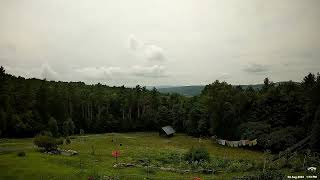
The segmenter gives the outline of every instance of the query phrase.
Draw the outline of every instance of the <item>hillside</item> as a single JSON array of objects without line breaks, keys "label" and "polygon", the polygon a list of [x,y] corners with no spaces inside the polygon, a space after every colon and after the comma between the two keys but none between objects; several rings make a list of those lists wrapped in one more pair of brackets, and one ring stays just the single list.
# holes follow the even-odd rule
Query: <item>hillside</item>
[{"label": "hillside", "polygon": [[[177,93],[181,95],[188,96],[195,96],[200,95],[202,90],[203,90],[205,86],[203,85],[194,85],[192,86],[182,86],[164,87],[156,87],[159,92],[164,93]],[[263,84],[256,84],[254,85],[239,85],[244,89],[245,89],[251,86],[253,89],[258,90],[262,88]],[[236,86],[235,84],[234,86]]]},{"label": "hillside", "polygon": [[[316,130],[311,130],[313,117],[307,114],[316,114],[316,109],[308,109],[308,107],[318,107],[319,78],[309,73],[304,79],[303,84],[291,82],[275,83],[264,83],[262,91],[243,91],[233,85],[223,82],[216,81],[206,86],[200,97],[194,98],[186,97],[194,95],[198,88],[198,95],[203,87],[197,86],[182,87],[180,93],[187,96],[160,93],[155,90],[148,90],[140,85],[134,88],[112,87],[100,84],[90,85],[80,82],[58,82],[33,79],[26,79],[6,74],[4,70],[0,74],[0,89],[2,94],[0,98],[0,137],[32,137],[46,130],[55,136],[68,136],[83,130],[88,133],[122,132],[139,131],[157,131],[161,126],[172,125],[178,132],[182,132],[192,136],[210,136],[215,135],[222,138],[231,139],[238,139],[244,135],[249,139],[270,138],[270,143],[263,141],[257,145],[260,149],[267,147],[273,152],[279,152],[305,138],[306,131],[316,134]],[[291,138],[281,139],[283,133],[289,134]],[[270,129],[261,134],[260,131],[266,127]],[[261,88],[261,85],[255,85],[254,88]],[[300,121],[305,117],[309,121]],[[245,89],[249,86],[241,86]],[[313,101],[305,101],[309,98]],[[246,130],[251,129],[249,134]],[[283,141],[287,142],[284,146]]]},{"label": "hillside", "polygon": [[[132,179],[136,180],[147,179],[192,179],[196,176],[206,179],[217,179],[226,178],[230,179],[235,176],[240,176],[257,173],[257,169],[261,169],[264,156],[263,153],[245,149],[225,147],[212,142],[208,139],[204,139],[200,142],[195,138],[181,134],[177,134],[172,138],[168,139],[159,137],[158,133],[109,133],[105,134],[96,134],[80,136],[73,136],[70,144],[65,144],[58,146],[63,149],[71,149],[80,153],[74,156],[55,155],[51,155],[39,152],[39,150],[33,146],[31,139],[11,139],[0,141],[0,179],[87,179],[91,176],[95,179],[104,179],[103,177],[113,176],[120,177],[120,179]],[[194,173],[190,171],[192,167],[184,160],[183,156],[192,146],[201,146],[206,147],[211,159],[209,166],[217,172],[212,174],[198,173]],[[130,164],[130,166],[118,168],[114,166],[117,162],[110,154],[116,149],[122,153],[118,159],[118,164]],[[169,167],[186,170],[183,174],[170,171]],[[27,156],[21,157],[15,155],[21,151],[25,152]],[[144,164],[147,158],[150,159],[149,164]],[[238,164],[242,166],[234,168],[234,164]],[[251,166],[256,168],[250,168]]]}]

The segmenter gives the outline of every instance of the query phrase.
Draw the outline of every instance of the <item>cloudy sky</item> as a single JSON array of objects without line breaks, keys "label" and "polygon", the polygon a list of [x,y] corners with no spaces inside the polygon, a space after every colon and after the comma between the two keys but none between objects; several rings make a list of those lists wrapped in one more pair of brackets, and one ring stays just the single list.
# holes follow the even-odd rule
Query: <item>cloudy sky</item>
[{"label": "cloudy sky", "polygon": [[18,76],[44,78],[51,80],[76,81],[83,81],[89,83],[95,83],[99,82],[110,85],[187,85],[208,84],[217,79],[234,84],[250,84],[261,83],[264,77],[268,77],[274,81],[294,80],[299,82],[307,72],[317,73],[320,69],[320,0],[248,0],[244,1],[234,0],[100,0],[0,0],[0,65],[4,66],[7,72]]}]

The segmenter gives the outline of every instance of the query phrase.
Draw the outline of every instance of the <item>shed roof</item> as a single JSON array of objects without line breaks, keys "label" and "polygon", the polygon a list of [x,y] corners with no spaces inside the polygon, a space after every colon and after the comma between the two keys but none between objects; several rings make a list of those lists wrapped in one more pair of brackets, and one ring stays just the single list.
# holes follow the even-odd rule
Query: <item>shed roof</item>
[{"label": "shed roof", "polygon": [[170,126],[164,126],[166,127],[162,127],[162,130],[168,135],[174,134],[175,132],[175,130]]}]

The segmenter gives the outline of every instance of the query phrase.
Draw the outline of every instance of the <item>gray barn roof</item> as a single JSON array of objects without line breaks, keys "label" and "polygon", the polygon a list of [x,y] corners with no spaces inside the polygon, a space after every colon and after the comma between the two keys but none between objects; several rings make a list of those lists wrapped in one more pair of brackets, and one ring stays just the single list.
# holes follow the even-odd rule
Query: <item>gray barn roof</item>
[{"label": "gray barn roof", "polygon": [[166,127],[162,127],[162,130],[168,135],[174,134],[175,132],[175,130],[170,126],[164,126]]}]

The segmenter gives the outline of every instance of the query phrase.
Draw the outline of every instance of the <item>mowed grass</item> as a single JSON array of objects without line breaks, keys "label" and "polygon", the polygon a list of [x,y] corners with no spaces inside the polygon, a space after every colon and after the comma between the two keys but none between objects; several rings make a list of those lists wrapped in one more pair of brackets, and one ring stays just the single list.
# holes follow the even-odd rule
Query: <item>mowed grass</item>
[{"label": "mowed grass", "polygon": [[[209,175],[190,173],[181,174],[157,169],[150,174],[143,168],[134,167],[122,168],[114,168],[113,166],[116,161],[110,153],[114,150],[120,150],[121,156],[117,162],[134,162],[137,158],[156,157],[164,153],[171,152],[182,154],[186,152],[193,146],[205,146],[208,150],[211,157],[223,158],[233,160],[248,160],[260,163],[263,162],[264,157],[263,153],[239,148],[231,148],[218,145],[207,139],[202,139],[194,138],[181,134],[177,134],[171,138],[163,138],[158,136],[158,133],[109,133],[105,134],[78,136],[74,136],[71,144],[59,146],[63,149],[70,149],[78,151],[79,155],[69,157],[60,155],[50,155],[39,152],[33,144],[32,139],[9,139],[0,141],[0,179],[86,179],[90,176],[98,175],[103,176],[118,176],[122,179],[143,179],[148,177],[152,179],[191,179],[196,176],[205,179],[229,179],[234,176],[244,175],[248,174],[243,172],[233,173],[221,172],[213,175]],[[23,157],[17,156],[18,151],[25,151],[27,156]]]}]

